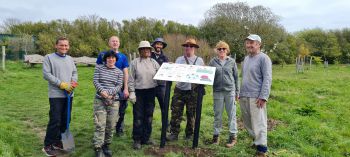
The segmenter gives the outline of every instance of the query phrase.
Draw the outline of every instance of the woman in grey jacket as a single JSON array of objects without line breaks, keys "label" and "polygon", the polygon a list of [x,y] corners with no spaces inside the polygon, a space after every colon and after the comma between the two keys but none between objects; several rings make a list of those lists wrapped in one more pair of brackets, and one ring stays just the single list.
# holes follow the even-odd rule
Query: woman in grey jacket
[{"label": "woman in grey jacket", "polygon": [[213,141],[212,139],[213,144],[219,144],[219,135],[221,131],[222,125],[222,116],[224,105],[225,104],[226,111],[228,116],[229,132],[229,137],[225,147],[231,148],[236,144],[236,140],[238,129],[237,131],[236,112],[236,106],[235,102],[238,98],[239,87],[238,84],[238,76],[237,67],[236,63],[234,59],[228,56],[230,51],[229,46],[226,42],[220,41],[216,44],[215,50],[218,55],[209,61],[209,66],[216,67],[216,71],[215,76],[213,88],[214,110],[214,126]]}]

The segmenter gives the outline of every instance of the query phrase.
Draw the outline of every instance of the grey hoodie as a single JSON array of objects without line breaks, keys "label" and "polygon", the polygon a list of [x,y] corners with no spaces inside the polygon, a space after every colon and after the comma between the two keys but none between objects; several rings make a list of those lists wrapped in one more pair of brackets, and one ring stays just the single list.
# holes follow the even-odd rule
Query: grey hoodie
[{"label": "grey hoodie", "polygon": [[224,64],[221,63],[219,58],[218,57],[214,57],[209,63],[209,66],[216,67],[215,77],[214,80],[213,89],[215,92],[226,91],[234,91],[237,96],[239,92],[239,88],[238,73],[237,66],[235,61],[233,58],[229,57],[226,58]]}]

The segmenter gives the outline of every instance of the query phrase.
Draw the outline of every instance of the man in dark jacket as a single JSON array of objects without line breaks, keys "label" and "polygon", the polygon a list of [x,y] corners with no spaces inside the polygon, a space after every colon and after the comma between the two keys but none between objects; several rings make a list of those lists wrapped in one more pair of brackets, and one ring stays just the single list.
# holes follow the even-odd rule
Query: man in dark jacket
[{"label": "man in dark jacket", "polygon": [[[169,62],[169,61],[168,57],[164,54],[163,50],[167,45],[166,41],[165,43],[163,39],[164,38],[156,38],[154,42],[150,45],[156,50],[151,53],[151,58],[152,58],[157,61],[160,66],[165,62]],[[165,81],[158,81],[158,86],[156,86],[156,96],[158,100],[160,107],[162,114],[164,110],[164,106],[165,88]]]}]

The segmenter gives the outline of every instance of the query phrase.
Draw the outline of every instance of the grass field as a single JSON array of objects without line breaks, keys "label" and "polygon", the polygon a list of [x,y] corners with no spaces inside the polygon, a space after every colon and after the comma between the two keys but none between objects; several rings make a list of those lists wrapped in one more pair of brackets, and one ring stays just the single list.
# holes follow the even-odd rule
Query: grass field
[{"label": "grass field", "polygon": [[[273,121],[275,125],[268,133],[269,156],[350,156],[350,67],[346,65],[333,65],[326,69],[320,66],[296,75],[294,65],[282,67],[278,66],[273,66],[273,82],[271,95],[268,105],[268,118]],[[41,67],[28,68],[17,62],[7,62],[6,71],[0,71],[0,157],[25,156],[44,156],[41,150],[48,120],[48,113],[49,107],[47,95],[47,82],[42,78]],[[91,141],[93,133],[92,104],[95,90],[92,83],[93,71],[92,67],[79,66],[78,69],[80,86],[76,89],[73,105],[71,131],[74,135],[77,150],[70,156],[93,156]],[[211,139],[212,133],[213,116],[211,87],[207,86],[207,94],[204,98],[200,134],[199,148],[212,150],[216,156],[251,156],[256,151],[247,147],[253,142],[244,129],[239,129],[238,144],[232,149],[225,148],[224,143],[227,137],[227,117],[224,113],[224,130],[221,136],[221,144],[217,146],[208,145],[207,141]],[[144,156],[149,147],[145,147],[139,151],[133,151],[131,135],[132,127],[132,105],[129,105],[126,115],[126,135],[120,138],[114,137],[112,147],[116,156]],[[158,104],[154,113],[154,118],[152,138],[159,142],[160,136],[161,118]],[[185,147],[191,147],[192,142],[183,140],[183,128],[178,141],[170,143],[170,145]],[[164,156],[185,156],[180,152],[169,152]],[[182,128],[186,127],[182,122]],[[240,115],[238,104],[238,115]]]}]

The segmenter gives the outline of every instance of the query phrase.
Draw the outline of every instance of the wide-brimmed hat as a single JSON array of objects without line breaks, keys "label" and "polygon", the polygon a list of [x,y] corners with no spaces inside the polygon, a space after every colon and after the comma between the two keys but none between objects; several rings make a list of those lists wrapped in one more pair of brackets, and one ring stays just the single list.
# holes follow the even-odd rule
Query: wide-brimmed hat
[{"label": "wide-brimmed hat", "polygon": [[261,43],[261,39],[259,35],[255,34],[250,34],[246,39],[246,40],[250,40],[257,41]]},{"label": "wide-brimmed hat", "polygon": [[152,49],[151,45],[150,45],[149,41],[141,41],[139,44],[138,50],[139,49],[140,50],[142,48],[148,48]]},{"label": "wide-brimmed hat", "polygon": [[190,45],[195,47],[198,48],[199,48],[199,45],[197,45],[196,40],[192,38],[190,38],[186,40],[184,44],[181,45],[183,46]]},{"label": "wide-brimmed hat", "polygon": [[154,47],[157,42],[161,42],[163,45],[163,50],[167,45],[167,43],[165,42],[163,38],[157,38],[152,42],[151,46]]}]

